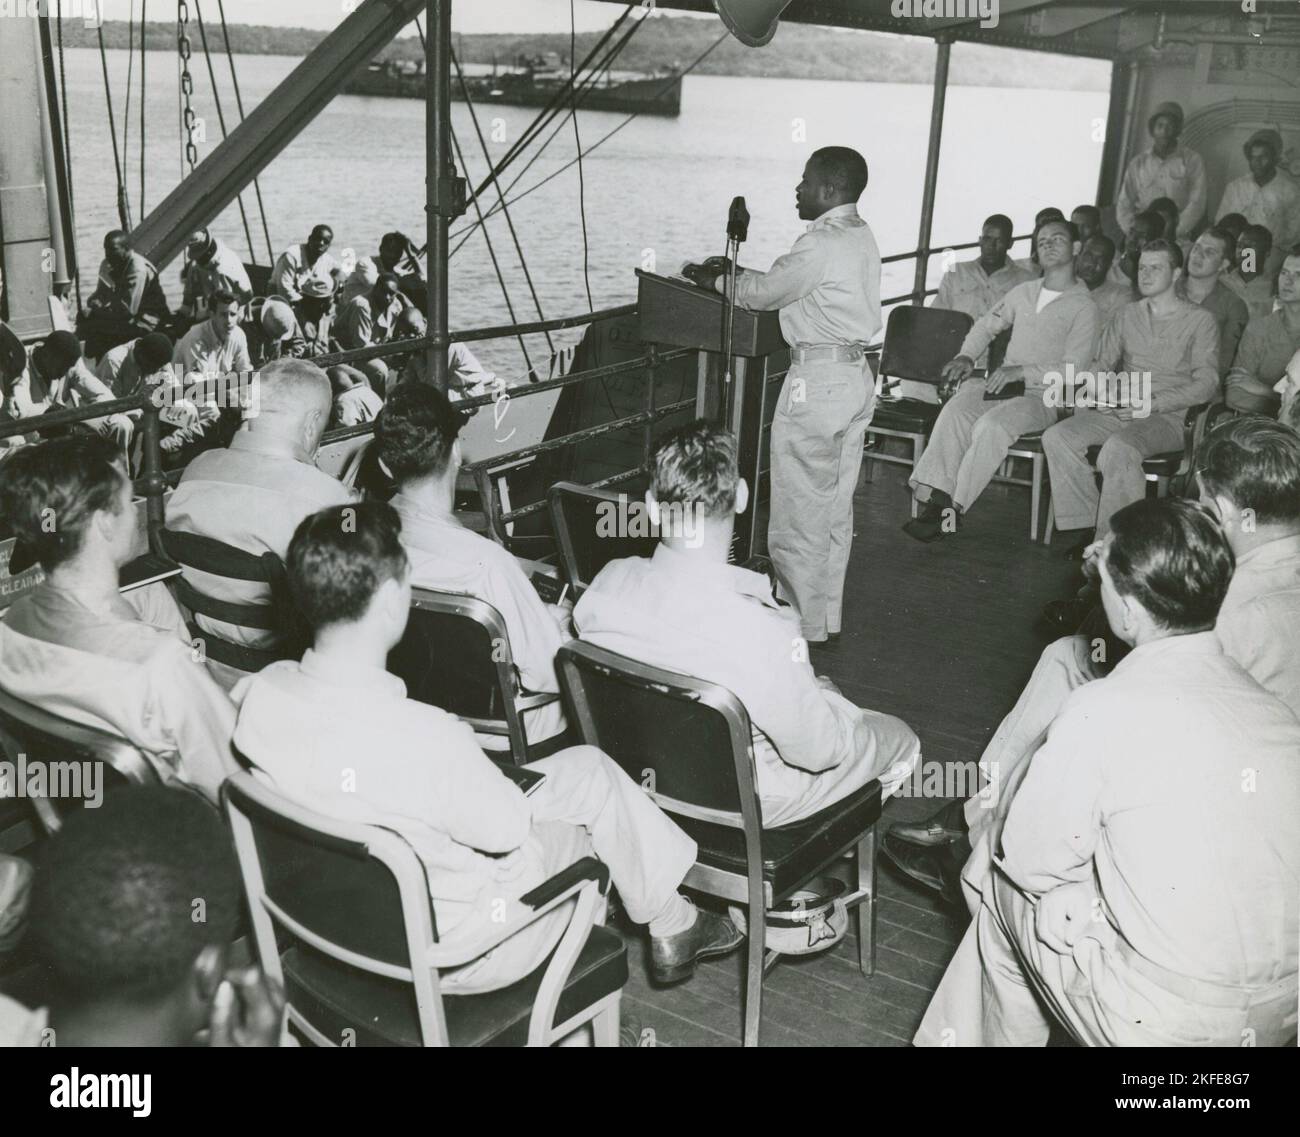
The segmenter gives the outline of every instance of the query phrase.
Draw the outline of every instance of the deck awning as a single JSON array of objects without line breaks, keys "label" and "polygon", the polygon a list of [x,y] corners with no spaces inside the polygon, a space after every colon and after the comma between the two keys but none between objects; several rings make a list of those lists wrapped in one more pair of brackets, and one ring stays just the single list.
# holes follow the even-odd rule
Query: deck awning
[{"label": "deck awning", "polygon": [[[1189,34],[1228,42],[1265,43],[1275,46],[1300,44],[1300,11],[1292,0],[1256,0],[1257,13],[1244,14],[1240,0],[1129,0],[1125,3],[1075,3],[1070,0],[996,0],[997,25],[985,26],[978,12],[990,10],[989,0],[793,0],[781,16],[782,23],[804,23],[971,42],[1113,60],[1157,43],[1170,35]],[[656,8],[685,11],[714,12],[713,0],[656,0]],[[765,50],[780,51],[779,32]],[[944,16],[926,16],[926,12],[944,11]],[[601,0],[624,5],[627,0]]]}]

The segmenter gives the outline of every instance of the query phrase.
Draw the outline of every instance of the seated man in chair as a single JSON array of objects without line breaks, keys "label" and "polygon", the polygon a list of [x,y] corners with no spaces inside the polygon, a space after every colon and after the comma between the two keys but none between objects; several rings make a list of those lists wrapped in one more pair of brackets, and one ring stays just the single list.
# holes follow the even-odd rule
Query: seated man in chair
[{"label": "seated man in chair", "polygon": [[0,688],[55,715],[122,736],[143,752],[162,779],[192,785],[214,800],[222,779],[236,768],[229,746],[235,711],[191,649],[180,614],[164,586],[142,587],[123,596],[118,590],[118,569],[131,559],[136,543],[136,513],[122,455],[106,440],[82,434],[19,449],[0,466],[0,521],[14,530],[17,552],[40,562],[46,580],[14,602],[0,624]]},{"label": "seated man in chair", "polygon": [[[1300,436],[1286,426],[1250,415],[1220,423],[1198,453],[1197,482],[1202,501],[1216,514],[1235,557],[1235,569],[1214,630],[1226,654],[1300,717],[1300,596]],[[988,787],[965,802],[953,803],[919,824],[895,826],[885,839],[884,851],[910,877],[942,892],[955,906],[963,900],[975,909],[990,872],[1005,818],[1029,764],[1072,690],[1098,677],[1116,662],[1106,640],[1077,635],[1057,640],[1047,647],[1013,710],[1003,720],[978,763],[990,780]],[[1088,565],[1095,572],[1096,547]]]},{"label": "seated man in chair", "polygon": [[[167,505],[167,527],[205,536],[257,555],[269,551],[283,558],[297,524],[323,506],[345,503],[354,495],[338,481],[316,468],[314,459],[332,407],[332,389],[324,371],[306,360],[284,359],[267,364],[256,377],[257,413],[249,413],[227,448],[204,451],[188,465]],[[263,603],[271,599],[265,584],[234,581],[187,569],[186,578],[195,589],[219,600],[247,604]],[[275,647],[276,637],[273,632],[239,627],[200,616],[200,628],[223,639],[258,648]],[[229,690],[243,674],[212,660],[207,664],[216,679]]]},{"label": "seated man in chair", "polygon": [[[930,440],[909,480],[921,505],[918,516],[904,525],[904,531],[919,541],[932,542],[953,531],[995,475],[1015,441],[1023,434],[1045,430],[1056,423],[1068,367],[1084,370],[1096,349],[1099,315],[1087,286],[1075,277],[1074,260],[1079,246],[1070,222],[1048,220],[1034,236],[1044,276],[1016,286],[970,329],[957,356],[942,369],[945,386],[961,385],[939,413]],[[998,334],[1010,328],[1011,335],[1003,364],[986,379],[970,378],[976,362]]]},{"label": "seated man in chair", "polygon": [[653,483],[645,498],[652,522],[660,528],[660,543],[652,557],[614,560],[602,569],[575,608],[574,621],[581,639],[639,661],[723,685],[743,702],[753,725],[757,786],[765,826],[774,827],[805,819],[879,778],[887,795],[899,786],[919,758],[920,742],[907,725],[893,716],[856,707],[812,671],[796,612],[776,600],[767,577],[727,562],[735,516],[748,508],[748,487],[738,473],[735,436],[701,420],[664,437],[655,449]]},{"label": "seated man in chair", "polygon": [[[562,643],[570,637],[568,612],[545,605],[519,562],[504,547],[464,527],[455,517],[453,506],[461,453],[457,436],[463,421],[446,396],[433,387],[420,383],[399,384],[376,420],[375,444],[378,461],[399,490],[391,501],[402,522],[402,541],[412,565],[412,586],[477,597],[496,608],[505,622],[511,654],[523,687],[531,692],[559,692],[553,659]],[[539,743],[563,733],[566,724],[559,700],[526,713],[524,723],[529,743]],[[503,747],[507,739],[480,735],[480,743],[489,749]]]},{"label": "seated man in chair", "polygon": [[1133,648],[1110,675],[1071,693],[1016,793],[1002,836],[1003,857],[987,880],[980,908],[942,979],[914,1041],[919,1045],[1006,1046],[1046,1045],[1052,1014],[1084,1045],[1281,1045],[1295,1034],[1300,907],[1295,882],[1300,869],[1300,831],[1293,822],[1300,803],[1300,720],[1225,653],[1213,629],[1234,568],[1231,546],[1209,510],[1182,499],[1136,502],[1117,513],[1099,556],[1103,603],[1113,631]]},{"label": "seated man in chair", "polygon": [[[300,661],[276,661],[235,689],[240,709],[234,746],[286,796],[325,815],[386,826],[407,839],[425,866],[441,943],[468,941],[517,909],[521,895],[592,851],[608,866],[630,920],[649,925],[653,977],[664,983],[688,978],[699,958],[728,953],[743,939],[729,919],[700,911],[676,891],[696,858],[696,845],[601,750],[576,746],[527,767],[545,777],[528,796],[482,753],[469,726],[438,708],[406,699],[404,684],[385,670],[388,655],[404,634],[411,601],[411,569],[400,540],[400,518],[386,503],[371,502],[325,509],[301,523],[290,546],[287,563],[290,590],[315,639]],[[443,991],[469,994],[502,988],[529,974],[546,959],[568,924],[567,905],[532,924],[484,956],[439,976]]]}]

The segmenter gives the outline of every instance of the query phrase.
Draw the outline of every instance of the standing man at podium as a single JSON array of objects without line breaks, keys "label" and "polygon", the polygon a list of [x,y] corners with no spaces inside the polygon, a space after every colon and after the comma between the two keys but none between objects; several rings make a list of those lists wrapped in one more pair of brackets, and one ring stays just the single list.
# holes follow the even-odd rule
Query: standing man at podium
[{"label": "standing man at podium", "polygon": [[[765,272],[739,270],[736,280],[734,303],[751,311],[779,310],[782,332],[791,349],[791,363],[771,427],[771,495],[768,544],[781,598],[792,602],[800,614],[803,636],[810,642],[824,642],[840,633],[843,588],[853,530],[853,497],[861,467],[863,443],[874,405],[874,380],[864,349],[880,330],[880,254],[870,227],[859,215],[856,204],[868,182],[868,164],[856,150],[837,146],[818,149],[808,160],[795,194],[799,218],[811,222],[792,248]],[[708,267],[690,265],[689,278],[725,294],[730,264],[711,261]]]}]

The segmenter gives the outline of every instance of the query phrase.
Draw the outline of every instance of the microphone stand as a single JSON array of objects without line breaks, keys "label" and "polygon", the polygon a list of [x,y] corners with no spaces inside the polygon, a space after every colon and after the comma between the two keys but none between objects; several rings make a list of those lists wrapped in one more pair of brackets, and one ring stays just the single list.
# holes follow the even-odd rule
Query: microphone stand
[{"label": "microphone stand", "polygon": [[729,263],[728,282],[724,297],[723,326],[723,362],[724,372],[722,398],[722,425],[730,429],[734,410],[734,339],[735,287],[738,269],[739,246],[747,237],[749,218],[744,197],[735,197],[730,208],[727,232],[727,256]]}]

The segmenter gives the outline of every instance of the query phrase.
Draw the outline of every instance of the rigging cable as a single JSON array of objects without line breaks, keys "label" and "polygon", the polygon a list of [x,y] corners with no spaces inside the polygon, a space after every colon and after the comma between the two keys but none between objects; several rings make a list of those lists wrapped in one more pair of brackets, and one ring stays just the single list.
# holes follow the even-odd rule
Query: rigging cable
[{"label": "rigging cable", "polygon": [[[240,88],[224,11],[224,0],[218,0],[218,9],[225,51],[229,67],[240,123],[244,121],[244,112]],[[253,177],[253,184],[264,236],[268,251],[268,264],[275,265],[276,255],[271,239],[258,177]]]},{"label": "rigging cable", "polygon": [[[529,270],[524,252],[512,219],[505,205],[504,192],[497,180],[493,178],[500,200],[502,211],[527,285],[540,321],[545,319],[541,303]],[[451,58],[478,139],[486,161],[491,165],[491,161],[486,140],[481,129],[474,104],[471,99],[458,58],[453,50]],[[549,330],[544,332],[548,350],[554,354],[554,344]],[[479,206],[477,193],[473,199],[477,210]]]},{"label": "rigging cable", "polygon": [[[526,139],[522,139],[501,159],[476,191],[481,192],[495,179],[499,180],[500,174],[514,161],[520,157],[524,148],[537,138],[545,127],[550,125],[564,108],[564,104],[557,102],[530,126],[531,135]],[[609,52],[604,58],[596,63],[581,84],[583,96],[594,85],[600,75],[606,72],[637,30],[635,25]],[[539,158],[546,148],[558,135],[573,113],[571,106],[541,145],[506,189],[507,193]],[[490,218],[501,210],[501,202],[488,209],[486,216]],[[473,230],[475,223],[471,222],[467,229],[460,230],[454,235]],[[584,68],[594,51],[583,62]],[[569,87],[567,81],[563,90]]]},{"label": "rigging cable", "polygon": [[591,290],[589,274],[589,241],[585,208],[585,179],[583,167],[582,143],[579,128],[575,65],[576,59],[576,23],[575,0],[570,0],[571,29],[570,38],[570,64],[571,68],[570,89],[572,99],[571,116],[573,124],[578,163],[579,193],[579,208],[581,224],[583,248],[583,276],[589,311],[595,311]]},{"label": "rigging cable", "polygon": [[[75,219],[75,211],[73,185],[73,169],[71,161],[69,118],[62,27],[62,14],[60,9],[56,15],[56,23],[61,101],[60,111],[63,123],[63,144],[65,152],[64,158],[67,184],[69,217]],[[74,274],[75,289],[78,311],[82,306],[82,296],[80,282],[80,271]],[[73,226],[73,238],[75,250],[75,226]]]},{"label": "rigging cable", "polygon": [[[195,12],[199,27],[206,66],[213,92],[214,101],[223,140],[227,138],[227,133],[219,90],[217,84],[206,37],[206,30],[201,11],[201,0],[195,0]],[[236,199],[246,240],[249,248],[252,263],[257,264],[257,253],[254,247],[247,216],[241,193],[236,195]]]},{"label": "rigging cable", "polygon": [[141,0],[142,7],[141,16],[141,53],[139,127],[140,169],[140,181],[139,204],[142,220],[146,214],[145,195],[146,145],[146,89],[147,31],[146,16],[147,0]]},{"label": "rigging cable", "polygon": [[127,176],[126,171],[129,164],[129,134],[131,99],[134,58],[134,0],[128,0],[128,62],[122,143],[124,178]]},{"label": "rigging cable", "polygon": [[97,31],[105,94],[117,185],[117,204],[119,216],[123,229],[129,231],[131,227],[129,209],[124,181],[121,159],[119,154],[114,112],[106,58],[106,53],[101,22]]},{"label": "rigging cable", "polygon": [[[574,164],[575,159],[565,164],[542,179],[513,197],[508,198],[507,204],[513,205],[519,200],[537,190],[564,172]],[[637,111],[630,114],[619,124],[586,149],[586,155],[591,153],[627,126],[643,112]],[[729,33],[724,31],[700,56],[681,72],[679,78],[683,78],[701,64],[727,37]],[[474,229],[476,223],[472,222],[451,235],[460,238],[459,242],[451,251],[451,255],[461,248]],[[508,194],[540,155],[540,150],[506,189]],[[496,210],[495,206],[487,211],[486,217],[490,220]]]}]

